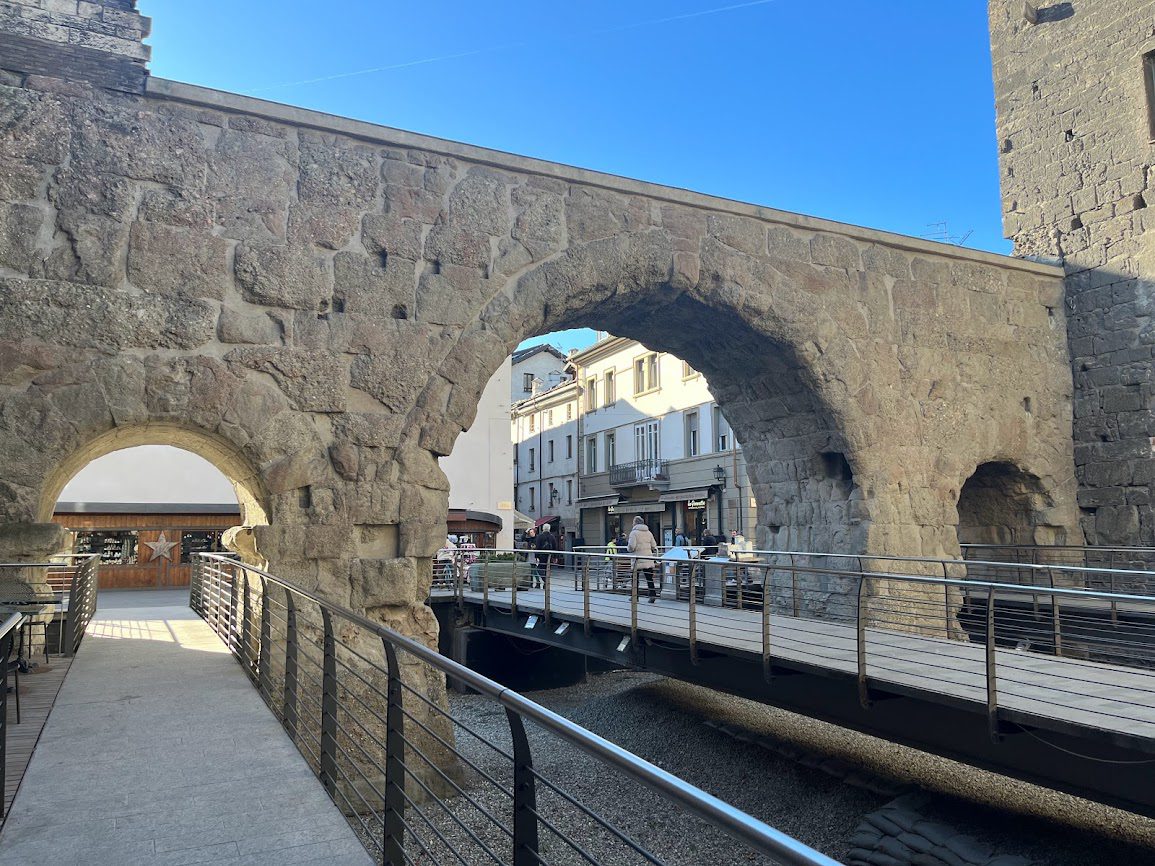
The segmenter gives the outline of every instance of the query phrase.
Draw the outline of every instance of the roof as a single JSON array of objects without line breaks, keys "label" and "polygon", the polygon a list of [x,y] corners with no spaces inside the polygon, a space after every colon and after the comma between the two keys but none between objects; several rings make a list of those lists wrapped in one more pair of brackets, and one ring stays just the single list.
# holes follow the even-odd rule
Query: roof
[{"label": "roof", "polygon": [[238,504],[170,503],[94,503],[58,502],[54,513],[61,514],[93,513],[98,514],[239,514],[240,510]]},{"label": "roof", "polygon": [[515,351],[512,355],[512,363],[517,364],[542,351],[548,352],[560,360],[566,360],[566,356],[553,346],[547,343],[541,343]]}]

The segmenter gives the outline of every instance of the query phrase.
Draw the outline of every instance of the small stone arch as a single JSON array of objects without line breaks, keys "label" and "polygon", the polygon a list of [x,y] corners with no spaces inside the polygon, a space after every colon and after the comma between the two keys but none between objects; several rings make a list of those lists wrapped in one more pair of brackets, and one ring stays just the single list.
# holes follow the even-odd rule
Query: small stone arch
[{"label": "small stone arch", "polygon": [[995,460],[979,464],[960,488],[957,502],[958,522],[957,534],[960,545],[973,544],[1006,546],[1066,543],[1066,529],[1049,523],[1049,511],[1055,504],[1042,479],[1012,462],[1004,460]]}]

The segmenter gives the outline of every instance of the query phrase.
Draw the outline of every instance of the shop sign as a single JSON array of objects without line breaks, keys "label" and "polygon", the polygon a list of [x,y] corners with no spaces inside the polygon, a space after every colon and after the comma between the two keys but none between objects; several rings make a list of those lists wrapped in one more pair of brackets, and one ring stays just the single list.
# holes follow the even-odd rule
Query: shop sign
[{"label": "shop sign", "polygon": [[687,510],[704,510],[708,502],[704,499],[692,499],[686,501],[685,506]]}]

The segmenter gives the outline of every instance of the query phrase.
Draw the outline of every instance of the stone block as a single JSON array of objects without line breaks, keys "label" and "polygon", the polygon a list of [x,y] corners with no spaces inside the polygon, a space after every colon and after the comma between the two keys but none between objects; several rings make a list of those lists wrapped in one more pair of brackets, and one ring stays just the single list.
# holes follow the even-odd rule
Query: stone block
[{"label": "stone block", "polygon": [[312,311],[327,309],[333,294],[333,277],[328,259],[305,248],[276,246],[257,246],[245,243],[236,249],[235,272],[245,300],[256,304]]},{"label": "stone block", "polygon": [[129,237],[128,254],[128,277],[133,284],[144,290],[161,294],[222,299],[232,284],[232,276],[228,267],[229,242],[210,234],[162,224],[137,222],[133,224]]},{"label": "stone block", "polygon": [[427,589],[419,579],[416,560],[410,558],[397,559],[357,559],[353,567],[353,593],[352,600],[355,607],[364,608],[407,605],[421,602]]},{"label": "stone block", "polygon": [[221,311],[217,334],[220,341],[225,343],[238,344],[276,345],[282,342],[282,327],[269,313],[240,310],[225,306]]}]

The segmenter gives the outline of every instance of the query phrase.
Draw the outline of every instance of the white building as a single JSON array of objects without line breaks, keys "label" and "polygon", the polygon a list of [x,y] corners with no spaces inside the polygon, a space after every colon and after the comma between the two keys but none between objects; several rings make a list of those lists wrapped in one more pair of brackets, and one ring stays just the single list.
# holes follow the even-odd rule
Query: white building
[{"label": "white building", "polygon": [[541,343],[513,352],[510,400],[515,402],[525,399],[536,393],[547,390],[571,378],[566,365],[566,356],[553,346]]},{"label": "white building", "polygon": [[578,424],[580,391],[577,382],[570,380],[514,404],[511,413],[512,436],[515,444],[515,500],[517,509],[537,522],[548,520],[568,549],[580,535],[577,505],[579,429]]},{"label": "white building", "polygon": [[569,357],[581,389],[579,486],[582,535],[587,544],[602,544],[617,528],[628,530],[634,516],[642,515],[661,544],[671,544],[675,529],[682,528],[695,543],[707,532],[729,536],[734,530],[752,540],[756,523],[756,507],[741,450],[708,388],[705,378],[673,355],[652,352],[634,340],[609,337]]},{"label": "white building", "polygon": [[476,534],[487,524],[501,524],[495,539],[496,547],[509,549],[513,546],[514,512],[513,480],[514,472],[514,451],[509,434],[512,366],[508,359],[489,381],[480,400],[475,420],[470,428],[459,436],[450,455],[440,459],[439,463],[449,480],[450,527]]}]

